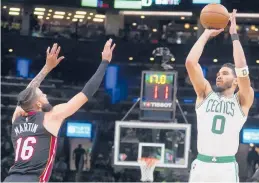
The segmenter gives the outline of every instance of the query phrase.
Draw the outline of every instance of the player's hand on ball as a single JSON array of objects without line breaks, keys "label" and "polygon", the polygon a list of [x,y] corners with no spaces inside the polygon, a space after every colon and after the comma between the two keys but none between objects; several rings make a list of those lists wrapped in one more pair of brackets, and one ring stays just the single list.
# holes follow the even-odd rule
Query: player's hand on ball
[{"label": "player's hand on ball", "polygon": [[208,35],[210,37],[214,37],[218,35],[225,30],[223,29],[205,29],[204,34]]},{"label": "player's hand on ball", "polygon": [[115,47],[117,45],[115,44],[112,45],[112,39],[109,39],[106,43],[103,50],[102,55],[102,60],[106,60],[110,62],[112,58],[112,54]]},{"label": "player's hand on ball", "polygon": [[54,43],[50,51],[50,47],[49,46],[46,52],[46,66],[51,70],[55,68],[60,62],[62,60],[66,57],[62,56],[58,58],[59,52],[60,54],[61,47],[57,45],[59,44],[55,43]]},{"label": "player's hand on ball", "polygon": [[229,32],[231,34],[237,34],[237,30],[236,19],[236,13],[237,11],[238,10],[234,9],[230,17],[231,27],[230,25]]}]

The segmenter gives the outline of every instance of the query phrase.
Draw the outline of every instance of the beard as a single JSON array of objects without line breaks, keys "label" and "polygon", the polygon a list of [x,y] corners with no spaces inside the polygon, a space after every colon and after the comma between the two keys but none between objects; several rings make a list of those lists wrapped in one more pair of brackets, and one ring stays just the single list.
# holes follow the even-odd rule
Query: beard
[{"label": "beard", "polygon": [[50,112],[52,110],[53,106],[49,103],[45,104],[43,104],[42,107],[42,111],[45,112]]},{"label": "beard", "polygon": [[224,92],[226,89],[222,87],[214,86],[213,88],[214,92],[219,93]]},{"label": "beard", "polygon": [[216,86],[216,84],[213,88],[214,92],[219,93],[221,93],[228,89],[232,87],[232,83],[230,82],[228,83],[227,83],[222,87]]}]

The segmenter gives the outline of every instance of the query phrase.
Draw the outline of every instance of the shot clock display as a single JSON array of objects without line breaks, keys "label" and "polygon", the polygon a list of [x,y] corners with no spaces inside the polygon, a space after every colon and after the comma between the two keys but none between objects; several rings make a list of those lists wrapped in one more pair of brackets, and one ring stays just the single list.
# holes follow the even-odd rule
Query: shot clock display
[{"label": "shot clock display", "polygon": [[143,110],[157,110],[172,111],[174,107],[174,102],[176,91],[177,90],[174,90],[176,86],[175,78],[176,72],[171,72],[149,71],[143,71],[142,74],[141,98],[140,103],[140,108]]},{"label": "shot clock display", "polygon": [[147,99],[168,100],[169,98],[169,93],[171,93],[171,91],[169,91],[169,85],[173,84],[173,75],[167,75],[162,73],[154,74],[150,73],[145,75],[145,82],[146,86],[145,93],[145,99]]}]

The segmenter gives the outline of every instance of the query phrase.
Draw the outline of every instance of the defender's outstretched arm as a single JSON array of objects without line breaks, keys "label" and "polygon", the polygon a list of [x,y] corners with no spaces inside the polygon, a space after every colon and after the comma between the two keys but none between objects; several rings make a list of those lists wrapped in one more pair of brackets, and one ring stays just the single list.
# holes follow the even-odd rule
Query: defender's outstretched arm
[{"label": "defender's outstretched arm", "polygon": [[115,43],[111,48],[112,42],[110,38],[106,43],[103,50],[102,55],[102,61],[96,72],[92,77],[85,85],[82,91],[80,92],[76,95],[70,100],[66,103],[61,104],[57,105],[49,112],[45,113],[44,125],[47,130],[54,135],[57,136],[59,129],[60,128],[62,124],[64,119],[72,115],[78,110],[88,101],[88,100],[90,96],[91,98],[98,89],[103,79],[107,67],[112,58],[112,54],[115,47]]},{"label": "defender's outstretched arm", "polygon": [[[58,58],[61,48],[57,43],[53,44],[51,51],[49,46],[47,49],[46,54],[46,63],[42,69],[32,81],[28,84],[27,88],[30,87],[35,87],[35,88],[39,87],[41,83],[45,78],[49,72],[55,68],[64,58],[63,56],[62,56]],[[19,116],[27,114],[25,112],[21,107],[17,106],[13,114],[12,119],[12,123],[13,123],[15,119]]]}]

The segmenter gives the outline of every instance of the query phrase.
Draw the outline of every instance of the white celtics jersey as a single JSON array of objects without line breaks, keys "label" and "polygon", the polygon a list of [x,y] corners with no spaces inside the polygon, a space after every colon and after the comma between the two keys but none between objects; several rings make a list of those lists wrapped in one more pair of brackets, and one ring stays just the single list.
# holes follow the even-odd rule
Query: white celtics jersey
[{"label": "white celtics jersey", "polygon": [[197,119],[198,140],[197,138],[198,153],[209,156],[232,156],[236,154],[238,149],[239,143],[239,134],[241,129],[247,118],[242,111],[238,100],[238,96],[234,95],[230,98],[226,98],[214,92],[210,92],[204,101],[196,107]]}]

